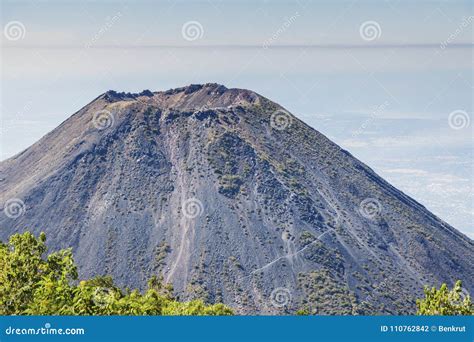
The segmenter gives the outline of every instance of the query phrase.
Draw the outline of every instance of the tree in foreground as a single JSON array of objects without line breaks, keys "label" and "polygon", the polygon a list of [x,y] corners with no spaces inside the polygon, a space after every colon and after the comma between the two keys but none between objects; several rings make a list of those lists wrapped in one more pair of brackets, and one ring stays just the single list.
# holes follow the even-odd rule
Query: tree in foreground
[{"label": "tree in foreground", "polygon": [[62,250],[49,254],[45,259],[43,256],[47,250],[45,243],[47,237],[42,232],[37,239],[32,233],[27,232],[22,234],[15,234],[10,238],[8,243],[0,243],[0,315],[233,315],[232,309],[222,304],[207,305],[201,300],[195,300],[188,302],[178,302],[173,297],[173,290],[171,285],[164,284],[162,280],[154,276],[148,283],[148,288],[143,294],[136,290],[123,290],[115,286],[111,277],[100,277],[79,281],[77,269],[71,249]]},{"label": "tree in foreground", "polygon": [[417,300],[418,315],[474,315],[474,307],[470,296],[465,289],[462,288],[462,283],[459,279],[455,284],[452,290],[449,290],[446,284],[441,285],[440,290],[434,287],[430,288],[426,286],[424,290],[425,298]]}]

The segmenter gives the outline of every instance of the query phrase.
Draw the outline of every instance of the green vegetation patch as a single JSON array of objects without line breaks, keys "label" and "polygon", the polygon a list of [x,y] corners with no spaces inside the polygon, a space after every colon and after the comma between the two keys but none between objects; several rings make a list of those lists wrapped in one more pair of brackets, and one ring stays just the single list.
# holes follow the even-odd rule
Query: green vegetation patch
[{"label": "green vegetation patch", "polygon": [[246,142],[236,135],[232,133],[227,132],[216,138],[212,139],[209,148],[208,160],[218,179],[218,191],[227,197],[234,198],[240,193],[245,180],[253,175],[255,160],[255,153],[251,145]]},{"label": "green vegetation patch", "polygon": [[299,288],[301,288],[304,294],[304,299],[301,304],[302,309],[298,313],[308,312],[321,315],[350,315],[355,313],[356,309],[356,299],[354,295],[345,284],[338,280],[327,270],[322,270],[299,274],[297,279]]},{"label": "green vegetation patch", "polygon": [[[303,252],[303,256],[308,260],[310,260],[329,269],[336,271],[341,275],[344,271],[344,260],[340,253],[336,250],[326,246],[324,243],[318,240],[308,242],[307,248]],[[306,242],[311,239],[308,235]]]},{"label": "green vegetation patch", "polygon": [[457,281],[450,291],[446,284],[442,284],[440,289],[433,287],[431,288],[427,286],[424,288],[425,298],[417,300],[418,315],[474,315],[474,307],[470,295],[465,288],[463,289],[461,281]]},{"label": "green vegetation patch", "polygon": [[301,247],[305,247],[317,239],[316,238],[312,233],[308,231],[303,231],[299,237],[299,243]]}]

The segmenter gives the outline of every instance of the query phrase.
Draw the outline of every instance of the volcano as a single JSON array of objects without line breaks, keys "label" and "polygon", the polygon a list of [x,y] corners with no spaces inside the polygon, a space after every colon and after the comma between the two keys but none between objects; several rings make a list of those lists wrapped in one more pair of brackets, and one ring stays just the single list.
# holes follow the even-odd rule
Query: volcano
[{"label": "volcano", "polygon": [[474,242],[428,211],[424,206],[387,183],[365,164],[275,103],[254,92],[210,83],[157,92],[145,91],[136,94],[108,91],[81,109],[29,148],[0,163],[0,239],[5,242],[11,234],[27,231],[46,233],[50,251],[72,247],[82,278],[110,274],[119,286],[144,288],[149,277],[157,275],[173,285],[177,296],[182,300],[201,298],[209,303],[224,302],[240,314],[291,314],[302,308],[320,314],[411,314],[415,312],[415,299],[422,296],[423,285],[453,284],[459,278],[467,290],[474,291]]}]

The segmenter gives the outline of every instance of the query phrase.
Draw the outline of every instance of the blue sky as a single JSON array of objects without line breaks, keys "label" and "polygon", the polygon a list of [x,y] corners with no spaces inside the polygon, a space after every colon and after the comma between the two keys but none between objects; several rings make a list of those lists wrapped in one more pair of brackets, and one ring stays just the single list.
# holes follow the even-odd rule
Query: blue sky
[{"label": "blue sky", "polygon": [[[2,1],[2,65],[0,161],[29,146],[99,94],[110,89],[135,92],[145,89],[161,90],[193,83],[216,82],[232,87],[251,89],[277,102],[365,162],[393,184],[419,201],[442,218],[473,238],[473,127],[472,123],[473,67],[473,10],[471,1],[188,1]],[[6,28],[19,21],[20,38]],[[182,28],[188,23],[197,30],[186,32]]]}]

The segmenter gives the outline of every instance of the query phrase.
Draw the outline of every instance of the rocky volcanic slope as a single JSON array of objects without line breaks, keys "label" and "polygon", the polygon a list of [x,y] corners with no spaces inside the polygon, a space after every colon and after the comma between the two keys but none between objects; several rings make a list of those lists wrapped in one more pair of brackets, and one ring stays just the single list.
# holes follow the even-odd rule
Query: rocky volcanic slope
[{"label": "rocky volcanic slope", "polygon": [[[372,170],[318,132],[284,111],[282,107],[251,91],[227,88],[216,84],[205,84],[152,93],[127,94],[110,91],[97,98],[25,151],[0,163],[0,239],[5,241],[13,233],[26,231],[46,232],[51,250],[72,246],[83,278],[110,273],[120,285],[143,288],[149,276],[162,274],[182,300],[200,297],[209,302],[224,302],[243,314],[284,314],[306,307],[320,314],[414,313],[414,298],[421,296],[423,285],[462,279],[466,288],[472,292],[474,288],[474,243],[378,176]],[[25,211],[15,211],[15,200],[23,200]]]}]

